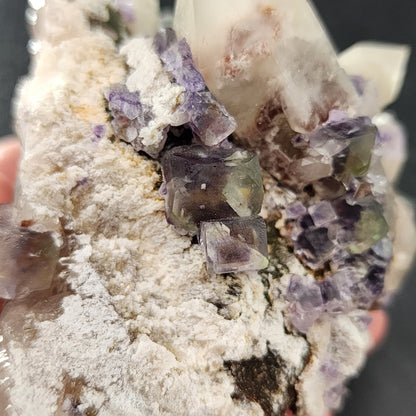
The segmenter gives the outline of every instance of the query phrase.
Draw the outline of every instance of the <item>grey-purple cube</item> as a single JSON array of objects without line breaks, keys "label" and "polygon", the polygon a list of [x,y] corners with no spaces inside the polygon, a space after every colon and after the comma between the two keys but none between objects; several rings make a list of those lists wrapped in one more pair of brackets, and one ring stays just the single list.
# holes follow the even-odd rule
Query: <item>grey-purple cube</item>
[{"label": "grey-purple cube", "polygon": [[200,244],[206,258],[207,268],[210,273],[220,274],[265,269],[268,265],[268,257],[266,225],[263,219],[257,216],[232,218],[202,222],[200,230]]},{"label": "grey-purple cube", "polygon": [[263,198],[263,188],[261,170],[258,159],[256,154],[236,147],[208,149],[202,146],[193,145],[176,147],[166,152],[162,160],[162,165],[164,177],[166,215],[168,222],[174,225],[178,231],[183,234],[196,235],[200,223],[204,221],[235,217],[244,217],[256,215],[260,212]]}]

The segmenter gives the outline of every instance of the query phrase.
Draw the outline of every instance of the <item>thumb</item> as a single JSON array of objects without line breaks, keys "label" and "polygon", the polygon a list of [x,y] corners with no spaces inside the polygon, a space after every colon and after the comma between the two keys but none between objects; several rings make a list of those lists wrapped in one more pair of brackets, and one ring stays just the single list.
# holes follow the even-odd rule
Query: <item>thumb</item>
[{"label": "thumb", "polygon": [[17,139],[10,136],[0,139],[0,203],[8,203],[13,201],[14,189],[17,176],[18,166],[21,153],[21,147]]}]

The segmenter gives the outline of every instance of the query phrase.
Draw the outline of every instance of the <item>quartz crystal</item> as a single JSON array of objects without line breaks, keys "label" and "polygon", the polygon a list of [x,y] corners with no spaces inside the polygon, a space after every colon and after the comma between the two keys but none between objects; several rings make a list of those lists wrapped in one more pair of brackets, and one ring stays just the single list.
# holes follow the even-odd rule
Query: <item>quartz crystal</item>
[{"label": "quartz crystal", "polygon": [[[403,85],[407,65],[410,55],[410,47],[406,45],[400,45],[377,42],[359,42],[342,52],[339,56],[339,61],[342,68],[346,70],[349,75],[361,77],[364,87],[361,91],[361,102],[366,103],[373,102],[372,106],[367,106],[361,109],[368,115],[372,116],[380,112],[382,109],[396,100]],[[368,83],[374,84],[375,89],[368,87]],[[367,95],[375,95],[373,100]]]},{"label": "quartz crystal", "polygon": [[266,268],[268,264],[268,259],[266,233],[266,226],[264,220],[260,217],[242,217],[226,219],[201,222],[200,243],[205,255],[209,272],[218,274],[247,271],[252,270],[260,270]]},{"label": "quartz crystal", "polygon": [[194,54],[195,61],[212,92],[237,120],[238,126],[237,133],[243,137],[257,137],[257,132],[253,128],[270,101],[274,101],[274,112],[283,111],[292,129],[299,132],[311,130],[327,118],[331,108],[348,108],[355,103],[356,95],[352,83],[337,62],[336,55],[315,12],[309,2],[302,0],[270,0],[266,2],[247,0],[230,0],[225,3],[220,0],[207,2],[202,0],[178,0],[176,8],[174,26],[179,36],[187,39]]},{"label": "quartz crystal", "polygon": [[259,214],[263,198],[263,189],[261,173],[257,155],[243,149],[232,147],[209,149],[198,145],[174,147],[163,155],[162,163],[165,185],[166,214],[167,220],[181,232],[196,235],[199,224],[203,221],[235,217],[245,217]]}]

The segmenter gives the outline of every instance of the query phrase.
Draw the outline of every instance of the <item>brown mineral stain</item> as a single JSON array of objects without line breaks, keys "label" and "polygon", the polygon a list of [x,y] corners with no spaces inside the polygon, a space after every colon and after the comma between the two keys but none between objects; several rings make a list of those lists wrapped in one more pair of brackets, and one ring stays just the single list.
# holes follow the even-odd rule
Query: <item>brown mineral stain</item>
[{"label": "brown mineral stain", "polygon": [[93,106],[87,104],[83,104],[78,106],[71,106],[71,111],[83,121],[91,123],[106,123],[106,118],[103,112],[99,107]]},{"label": "brown mineral stain", "polygon": [[275,11],[275,9],[270,6],[265,6],[267,7],[262,8],[262,14],[269,17],[273,15]]},{"label": "brown mineral stain", "polygon": [[[56,416],[79,415],[90,416],[94,416],[98,415],[98,410],[94,406],[90,406],[86,409],[82,411],[78,408],[82,403],[81,397],[83,388],[87,387],[88,383],[85,379],[81,377],[75,378],[71,378],[68,374],[64,374],[62,381],[63,386],[61,396],[58,402],[58,409],[55,414]],[[68,410],[68,404],[70,407]]]},{"label": "brown mineral stain", "polygon": [[22,226],[20,227],[27,228],[33,226],[35,222],[35,221],[31,219],[29,220],[22,220],[20,225]]}]

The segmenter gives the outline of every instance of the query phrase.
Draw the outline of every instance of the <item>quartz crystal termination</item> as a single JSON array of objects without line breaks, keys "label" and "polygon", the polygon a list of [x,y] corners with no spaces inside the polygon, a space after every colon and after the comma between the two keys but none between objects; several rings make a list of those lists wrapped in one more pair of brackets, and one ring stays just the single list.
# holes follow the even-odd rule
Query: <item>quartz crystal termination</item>
[{"label": "quartz crystal termination", "polygon": [[[268,1],[236,0],[227,1],[225,6],[221,0],[206,2],[202,0],[178,0],[176,8],[174,27],[179,36],[185,37],[190,45],[197,65],[212,92],[237,120],[239,136],[253,140],[266,140],[265,134],[253,127],[272,102],[275,111],[283,112],[291,128],[298,132],[310,131],[328,118],[329,111],[334,108],[349,110],[356,104],[357,95],[350,80],[338,64],[335,52],[309,1],[301,0],[272,0]],[[219,15],[217,9],[223,10]]]}]

